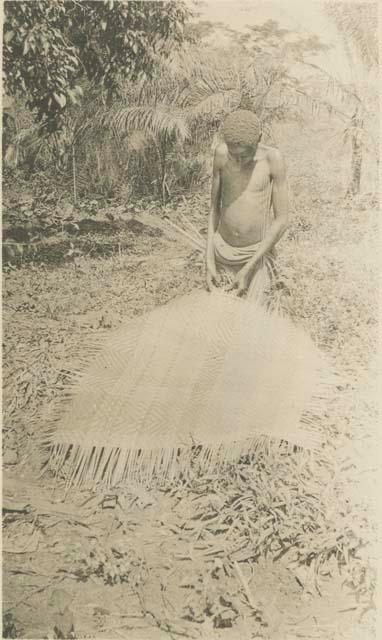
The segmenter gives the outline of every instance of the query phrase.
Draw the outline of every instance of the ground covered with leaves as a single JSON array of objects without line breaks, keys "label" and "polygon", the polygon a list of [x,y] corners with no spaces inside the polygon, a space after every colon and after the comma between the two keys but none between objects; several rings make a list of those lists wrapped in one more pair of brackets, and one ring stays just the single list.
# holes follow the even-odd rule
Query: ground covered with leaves
[{"label": "ground covered with leaves", "polygon": [[4,525],[3,637],[44,638],[123,638],[148,640],[176,638],[292,640],[296,638],[336,640],[373,638],[374,623],[376,454],[375,447],[377,429],[375,363],[377,333],[376,204],[368,198],[349,202],[334,198],[297,201],[288,233],[279,246],[278,261],[295,320],[302,324],[338,371],[338,384],[324,421],[327,437],[324,456],[310,459],[301,452],[292,453],[277,445],[221,472],[203,476],[193,467],[185,481],[156,488],[131,484],[109,488],[100,485],[96,493],[74,490],[67,494],[65,482],[41,471],[44,460],[37,446],[51,405],[61,402],[72,373],[89,359],[89,347],[128,318],[142,314],[178,295],[204,286],[203,255],[189,244],[187,235],[170,232],[166,218],[186,227],[184,216],[204,235],[207,222],[208,194],[202,194],[164,207],[149,201],[129,203],[85,201],[75,209],[43,185],[28,193],[25,183],[16,188],[5,190],[3,306],[3,384]]}]

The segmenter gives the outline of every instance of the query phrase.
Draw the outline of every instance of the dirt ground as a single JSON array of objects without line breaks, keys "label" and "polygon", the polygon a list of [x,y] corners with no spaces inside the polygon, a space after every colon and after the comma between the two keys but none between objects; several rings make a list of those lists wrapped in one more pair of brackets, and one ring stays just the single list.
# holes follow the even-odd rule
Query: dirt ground
[{"label": "dirt ground", "polygon": [[[123,638],[147,640],[172,637],[215,638],[223,639],[252,638],[292,639],[297,638],[373,638],[369,611],[360,626],[356,598],[341,587],[343,579],[334,566],[326,567],[318,594],[306,573],[288,567],[288,563],[262,559],[257,562],[241,562],[239,552],[231,551],[229,565],[225,566],[218,534],[211,545],[210,536],[201,534],[203,519],[195,519],[197,508],[207,496],[190,493],[180,500],[174,495],[130,487],[113,496],[76,493],[63,503],[56,484],[41,483],[5,473],[5,497],[9,492],[19,504],[30,504],[33,508],[29,517],[20,515],[6,526],[14,532],[12,553],[7,553],[7,536],[5,545],[4,588],[4,609],[11,612],[17,635],[4,637],[40,638],[51,637],[55,626],[65,631],[65,617],[74,622],[75,638]],[[109,550],[110,557],[126,559],[126,569],[114,568],[124,581],[114,583],[113,575],[81,562],[91,548]],[[69,608],[70,617],[60,613],[60,606]],[[112,555],[111,549],[118,549],[120,556]],[[84,508],[86,497],[91,499]]]},{"label": "dirt ground", "polygon": [[[206,224],[206,195],[159,211],[153,206],[113,215],[112,225],[66,229],[50,243],[41,242],[31,254],[15,251],[4,267],[3,292],[3,353],[4,403],[3,426],[3,637],[38,638],[126,638],[133,640],[175,638],[292,640],[296,639],[357,640],[375,637],[371,583],[356,591],[332,555],[316,570],[287,553],[278,560],[251,551],[256,542],[244,526],[239,536],[230,538],[229,521],[220,517],[226,498],[222,477],[194,478],[180,486],[149,487],[130,485],[109,489],[99,486],[96,492],[74,489],[67,494],[64,480],[41,470],[43,460],[35,442],[44,428],[44,413],[52,403],[60,403],[71,373],[88,360],[88,344],[98,340],[128,318],[142,314],[182,293],[203,287],[203,256],[185,240],[148,224],[144,214],[154,217],[184,212],[203,234]],[[278,254],[297,318],[336,364],[346,382],[339,392],[332,424],[340,459],[350,459],[350,472],[344,464],[340,479],[362,525],[366,549],[373,541],[373,441],[376,419],[372,380],[372,359],[376,342],[375,207],[368,205],[340,209],[334,203],[317,203],[315,211],[300,209]],[[245,474],[250,463],[243,461],[241,468]]]}]

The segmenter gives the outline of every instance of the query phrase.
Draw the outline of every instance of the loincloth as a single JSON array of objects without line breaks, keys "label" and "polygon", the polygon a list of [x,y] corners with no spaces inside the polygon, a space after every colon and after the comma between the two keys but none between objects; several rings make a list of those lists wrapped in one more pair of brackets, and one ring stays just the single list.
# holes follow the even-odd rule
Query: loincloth
[{"label": "loincloth", "polygon": [[[255,255],[259,247],[260,242],[243,247],[236,247],[231,245],[224,240],[217,230],[214,235],[214,245],[215,259],[219,272],[225,274],[230,285],[239,270]],[[255,267],[253,276],[247,292],[247,299],[258,300],[263,300],[263,297],[271,287],[273,279],[276,275],[276,271],[274,261],[275,256],[273,252],[269,252],[262,258],[258,262]]]}]

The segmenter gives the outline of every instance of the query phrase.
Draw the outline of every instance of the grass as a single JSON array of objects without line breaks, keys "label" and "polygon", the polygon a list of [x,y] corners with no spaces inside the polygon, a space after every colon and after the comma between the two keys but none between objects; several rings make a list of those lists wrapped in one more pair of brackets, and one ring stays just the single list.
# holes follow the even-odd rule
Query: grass
[{"label": "grass", "polygon": [[[377,337],[377,289],[376,248],[377,210],[371,206],[361,208],[356,202],[345,209],[343,202],[334,199],[297,210],[288,234],[279,245],[278,260],[291,299],[295,317],[332,361],[342,378],[324,421],[327,437],[324,457],[309,461],[298,452],[287,456],[282,446],[242,462],[223,474],[204,477],[195,470],[177,486],[163,487],[174,505],[182,504],[186,520],[187,540],[193,545],[204,540],[207,550],[234,575],[234,562],[259,562],[266,557],[290,567],[304,569],[301,581],[321,591],[327,576],[341,572],[342,580],[358,599],[358,613],[363,616],[371,604],[374,585],[375,516],[375,448],[377,425],[375,401],[372,384]],[[144,313],[178,295],[204,286],[203,259],[183,241],[150,237],[131,231],[128,240],[133,249],[104,260],[80,255],[56,267],[36,263],[5,270],[3,290],[4,302],[4,407],[3,428],[5,449],[15,438],[24,468],[38,470],[41,461],[36,455],[35,438],[44,426],[44,414],[51,404],[60,402],[71,374],[87,357],[87,342],[100,340],[127,318]],[[196,606],[192,597],[185,607],[186,617],[196,622],[198,617],[214,616],[218,625],[227,617],[235,626],[238,608],[223,593],[213,603]],[[198,229],[206,229],[207,197],[203,195],[156,211],[157,215],[176,216],[183,211]],[[108,569],[98,563],[97,571],[109,577]],[[84,558],[87,574],[93,565]],[[206,568],[202,568],[202,579],[207,580]]]}]

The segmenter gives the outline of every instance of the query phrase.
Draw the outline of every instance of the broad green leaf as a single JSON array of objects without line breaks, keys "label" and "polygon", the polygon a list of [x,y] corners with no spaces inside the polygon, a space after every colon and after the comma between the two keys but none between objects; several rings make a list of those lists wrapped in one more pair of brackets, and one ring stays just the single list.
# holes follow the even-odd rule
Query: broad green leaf
[{"label": "broad green leaf", "polygon": [[57,94],[53,92],[53,96],[61,108],[65,107],[66,103],[66,96],[63,94]]},{"label": "broad green leaf", "polygon": [[5,33],[4,38],[5,43],[7,44],[13,39],[14,35],[14,31],[9,31]]},{"label": "broad green leaf", "polygon": [[73,104],[77,104],[77,101],[75,91],[71,90],[68,90],[67,92],[70,99]]}]

